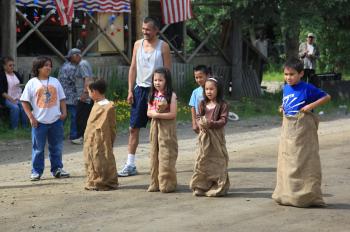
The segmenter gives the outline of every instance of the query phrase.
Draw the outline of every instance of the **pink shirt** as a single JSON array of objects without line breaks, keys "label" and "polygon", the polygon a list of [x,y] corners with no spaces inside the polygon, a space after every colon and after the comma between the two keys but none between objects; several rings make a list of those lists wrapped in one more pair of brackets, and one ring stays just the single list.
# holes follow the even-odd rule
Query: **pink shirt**
[{"label": "pink shirt", "polygon": [[[154,95],[154,97],[153,104],[148,104],[150,109],[152,110],[156,110],[157,111],[158,104],[163,101],[166,101],[165,96],[165,95],[159,92],[156,92]],[[170,106],[169,104],[166,111],[168,112],[170,110]]]},{"label": "pink shirt", "polygon": [[10,74],[6,73],[6,76],[8,85],[8,89],[7,94],[15,100],[20,99],[22,90],[21,89],[21,88],[16,85],[20,84],[20,82],[14,73],[12,74]]}]

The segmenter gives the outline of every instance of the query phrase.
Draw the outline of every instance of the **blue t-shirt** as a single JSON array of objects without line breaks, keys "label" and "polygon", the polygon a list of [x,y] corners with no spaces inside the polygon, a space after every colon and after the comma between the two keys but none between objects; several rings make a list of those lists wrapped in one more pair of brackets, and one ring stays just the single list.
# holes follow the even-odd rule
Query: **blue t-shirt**
[{"label": "blue t-shirt", "polygon": [[295,85],[291,86],[287,84],[284,86],[283,93],[283,100],[282,105],[285,115],[290,116],[296,115],[304,106],[316,101],[321,98],[327,95],[325,92],[315,87],[314,85],[306,83],[302,81],[301,81]]},{"label": "blue t-shirt", "polygon": [[194,90],[193,91],[189,102],[189,106],[194,107],[197,114],[199,113],[199,106],[200,102],[204,99],[203,94],[203,88],[200,86]]}]

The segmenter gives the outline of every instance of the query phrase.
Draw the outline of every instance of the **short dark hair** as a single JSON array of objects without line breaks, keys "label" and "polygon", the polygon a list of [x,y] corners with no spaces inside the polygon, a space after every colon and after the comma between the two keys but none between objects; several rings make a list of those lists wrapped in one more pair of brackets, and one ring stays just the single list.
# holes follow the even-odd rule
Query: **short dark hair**
[{"label": "short dark hair", "polygon": [[48,57],[44,56],[40,56],[36,58],[35,58],[33,62],[32,69],[32,73],[34,77],[38,77],[39,73],[39,69],[45,66],[45,63],[48,61],[50,61],[51,65],[52,68],[52,59]]},{"label": "short dark hair", "polygon": [[90,90],[94,90],[99,92],[101,94],[105,94],[107,87],[106,81],[104,79],[100,78],[96,78],[95,80],[94,78],[94,81],[90,83],[88,87],[89,87]]},{"label": "short dark hair", "polygon": [[160,29],[160,24],[158,19],[152,16],[148,16],[144,18],[143,23],[152,23],[155,28]]},{"label": "short dark hair", "polygon": [[193,71],[196,72],[200,71],[206,74],[207,75],[211,74],[211,69],[205,65],[196,65],[198,66],[194,67]]},{"label": "short dark hair", "polygon": [[2,65],[6,65],[7,63],[11,61],[14,62],[14,59],[13,58],[9,56],[4,56],[6,57],[3,57],[1,61],[2,63]]},{"label": "short dark hair", "polygon": [[299,73],[303,71],[304,70],[304,66],[303,62],[299,59],[295,57],[291,57],[293,58],[288,59],[285,63],[283,68],[290,68],[294,69]]}]

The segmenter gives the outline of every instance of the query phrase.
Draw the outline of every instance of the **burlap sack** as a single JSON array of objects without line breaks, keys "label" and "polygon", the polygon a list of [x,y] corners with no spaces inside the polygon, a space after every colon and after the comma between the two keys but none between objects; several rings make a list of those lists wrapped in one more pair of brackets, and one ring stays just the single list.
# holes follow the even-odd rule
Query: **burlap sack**
[{"label": "burlap sack", "polygon": [[321,186],[321,167],[319,153],[319,147],[317,131],[318,127],[318,119],[313,113],[301,113],[294,117],[283,117],[283,122],[278,154],[277,175],[277,183],[272,198],[278,203],[284,205],[290,205],[298,207],[319,206],[323,206],[324,202],[322,197]]},{"label": "burlap sack", "polygon": [[152,119],[151,123],[150,132],[150,143],[151,147],[150,149],[151,171],[151,183],[148,189],[149,192],[160,191],[166,193],[175,191],[177,183],[176,170],[175,166],[178,154],[178,148],[176,130],[176,120]]},{"label": "burlap sack", "polygon": [[[203,195],[212,197],[225,195],[229,189],[230,185],[227,168],[229,159],[226,147],[226,144],[224,132],[224,127],[217,129],[208,129],[206,132],[202,131],[199,134],[199,147],[197,153],[197,158],[195,163],[194,172],[190,184],[190,188],[194,191],[203,193]],[[205,127],[206,119],[203,115],[198,122]]]},{"label": "burlap sack", "polygon": [[85,168],[87,177],[85,189],[92,190],[108,190],[117,189],[118,185],[118,181],[115,158],[113,154],[113,145],[116,135],[116,121],[114,105],[111,102],[110,104],[102,106],[98,104],[94,104],[88,120],[84,136],[84,146],[83,150],[85,163]]}]

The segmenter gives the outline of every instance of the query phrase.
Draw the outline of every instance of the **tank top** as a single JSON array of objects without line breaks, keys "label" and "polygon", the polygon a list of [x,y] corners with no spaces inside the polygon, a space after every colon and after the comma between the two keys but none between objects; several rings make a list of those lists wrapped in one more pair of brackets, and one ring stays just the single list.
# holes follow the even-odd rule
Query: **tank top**
[{"label": "tank top", "polygon": [[152,83],[152,75],[155,69],[161,67],[163,67],[162,48],[163,41],[162,40],[158,40],[158,42],[154,50],[150,52],[148,52],[144,51],[143,45],[144,39],[141,41],[141,45],[137,51],[136,59],[137,63],[137,70],[136,83],[138,86],[145,87],[151,87]]}]

